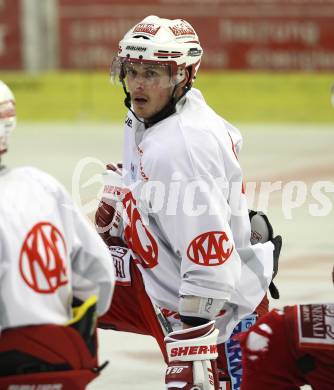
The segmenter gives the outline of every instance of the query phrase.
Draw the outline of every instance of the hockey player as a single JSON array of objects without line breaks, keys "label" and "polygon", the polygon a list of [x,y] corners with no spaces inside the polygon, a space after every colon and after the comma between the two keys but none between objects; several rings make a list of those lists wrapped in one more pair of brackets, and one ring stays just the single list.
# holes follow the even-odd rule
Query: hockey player
[{"label": "hockey player", "polygon": [[[96,316],[104,313],[110,305],[114,282],[114,268],[108,251],[100,237],[79,212],[63,187],[53,178],[40,170],[30,167],[10,169],[0,164],[0,386],[1,390],[14,389],[59,389],[66,390],[85,389],[86,385],[98,375],[100,370],[97,359]],[[15,98],[7,85],[0,80],[0,159],[7,150],[9,133],[15,128],[16,121]]]},{"label": "hockey player", "polygon": [[[125,125],[125,135],[122,173],[114,164],[105,175],[106,181],[103,199],[96,214],[96,225],[112,252],[120,282],[130,287],[117,287],[111,310],[101,319],[101,326],[153,335],[158,341],[168,363],[166,374],[167,389],[191,389],[216,390],[220,387],[217,368],[224,356],[224,343],[240,320],[254,311],[264,297],[273,276],[274,260],[277,265],[282,238],[270,236],[267,242],[250,245],[250,224],[238,156],[242,141],[239,131],[209,108],[200,92],[192,87],[202,56],[202,50],[196,33],[191,25],[183,20],[171,20],[149,16],[132,28],[120,42],[118,54],[113,63],[112,76],[121,81],[126,95],[125,103],[129,110]],[[157,318],[161,319],[166,336],[163,344]],[[143,279],[145,287],[137,287]]]},{"label": "hockey player", "polygon": [[243,354],[242,362],[243,368],[242,390],[270,389],[275,390],[298,390],[301,386],[308,384],[315,390],[330,390],[334,388],[334,303],[327,304],[304,304],[284,307],[283,311],[279,310],[273,310],[264,316],[251,328],[240,336]]}]

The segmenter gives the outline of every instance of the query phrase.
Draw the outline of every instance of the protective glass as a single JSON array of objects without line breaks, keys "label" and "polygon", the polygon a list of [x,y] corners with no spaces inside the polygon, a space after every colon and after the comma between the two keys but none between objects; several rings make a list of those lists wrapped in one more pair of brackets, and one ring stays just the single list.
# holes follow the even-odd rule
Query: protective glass
[{"label": "protective glass", "polygon": [[9,118],[14,117],[16,116],[15,103],[12,101],[6,101],[1,103],[0,104],[0,119],[5,119]]},{"label": "protective glass", "polygon": [[173,75],[172,66],[170,63],[163,63],[148,61],[135,61],[116,58],[113,62],[111,70],[111,77],[114,82],[125,80],[127,88],[137,83],[139,83],[148,88],[169,88],[175,86],[177,81],[175,75]]}]

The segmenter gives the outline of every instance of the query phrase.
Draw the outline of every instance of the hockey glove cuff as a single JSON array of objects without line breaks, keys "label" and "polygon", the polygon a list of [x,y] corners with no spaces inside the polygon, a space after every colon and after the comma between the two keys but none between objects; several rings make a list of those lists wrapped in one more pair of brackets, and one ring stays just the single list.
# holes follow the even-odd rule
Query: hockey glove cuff
[{"label": "hockey glove cuff", "polygon": [[218,372],[217,370],[216,359],[218,355],[217,348],[217,339],[219,331],[215,327],[215,322],[212,321],[207,324],[182,330],[169,333],[165,339],[166,348],[169,362],[165,377],[166,389],[171,390],[219,390]]}]

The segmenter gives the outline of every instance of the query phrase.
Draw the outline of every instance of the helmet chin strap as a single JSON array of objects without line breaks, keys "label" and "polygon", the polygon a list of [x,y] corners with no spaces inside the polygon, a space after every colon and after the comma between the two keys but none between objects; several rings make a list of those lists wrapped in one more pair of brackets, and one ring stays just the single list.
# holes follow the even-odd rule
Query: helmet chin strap
[{"label": "helmet chin strap", "polygon": [[125,106],[129,109],[138,121],[142,123],[146,123],[141,119],[139,118],[133,110],[131,106],[131,97],[129,92],[127,91],[126,86],[124,80],[124,78],[121,79],[121,80],[124,92],[125,92],[126,98],[125,96],[124,102]]},{"label": "helmet chin strap", "polygon": [[187,92],[191,89],[191,85],[187,83],[182,94],[178,97],[175,96],[175,94],[178,84],[174,86],[173,92],[169,101],[161,110],[149,118],[144,120],[138,117],[134,111],[131,106],[131,94],[127,91],[124,79],[121,79],[122,85],[126,96],[124,100],[125,106],[130,110],[137,120],[145,125],[145,128],[148,128],[160,121],[175,113],[176,111],[176,105],[181,98],[186,95]]}]

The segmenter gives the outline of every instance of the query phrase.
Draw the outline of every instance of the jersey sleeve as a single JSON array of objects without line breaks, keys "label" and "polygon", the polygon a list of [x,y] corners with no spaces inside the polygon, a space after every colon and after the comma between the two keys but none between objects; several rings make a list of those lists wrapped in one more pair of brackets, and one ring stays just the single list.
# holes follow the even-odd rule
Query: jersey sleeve
[{"label": "jersey sleeve", "polygon": [[72,273],[72,286],[73,296],[83,301],[87,299],[92,295],[96,295],[98,299],[97,309],[99,316],[109,309],[115,281],[113,263],[109,252],[106,246],[95,230],[81,213],[66,190],[56,179],[45,173],[35,169],[30,169],[29,174],[33,175],[35,179],[40,181],[47,191],[53,192],[57,200],[57,205],[67,240],[69,245]]},{"label": "jersey sleeve", "polygon": [[4,246],[3,240],[1,226],[0,227],[0,282],[1,284],[1,279],[4,272],[5,263],[4,262],[4,253],[3,244]]},{"label": "jersey sleeve", "polygon": [[[5,234],[4,225],[2,225],[0,220],[0,288],[3,284],[3,280],[6,272],[9,267],[8,251],[7,246],[8,248],[8,238]],[[4,297],[0,296],[0,338],[1,336],[1,331],[4,326],[6,322],[7,316],[6,303],[2,298]],[[2,296],[1,291],[1,287],[0,289],[0,293]]]},{"label": "jersey sleeve", "polygon": [[[3,247],[4,245],[4,241],[3,234],[1,228],[1,224],[0,226],[0,285],[1,285],[3,281],[3,277],[5,270],[5,266],[4,251]],[[1,330],[3,326],[2,312],[1,314],[0,312],[0,338],[1,336]]]},{"label": "jersey sleeve", "polygon": [[71,255],[73,280],[72,281],[73,295],[81,300],[85,300],[94,293],[98,298],[98,304],[97,309],[99,316],[108,310],[110,305],[115,281],[114,272],[114,268],[111,256],[106,246],[95,230],[80,212],[76,205],[72,201],[66,192],[62,190],[60,196],[64,202],[61,205],[61,212],[65,220],[68,220],[68,226],[73,225],[73,243]]}]

